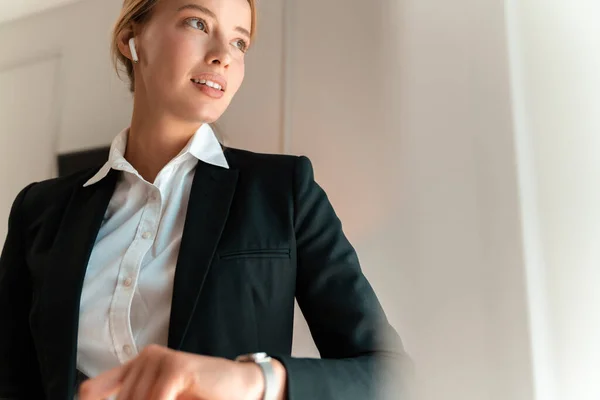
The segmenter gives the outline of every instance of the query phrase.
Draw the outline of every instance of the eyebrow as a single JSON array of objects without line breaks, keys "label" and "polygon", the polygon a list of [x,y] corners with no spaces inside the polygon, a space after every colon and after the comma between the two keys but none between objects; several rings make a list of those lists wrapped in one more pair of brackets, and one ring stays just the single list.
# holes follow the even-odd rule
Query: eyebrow
[{"label": "eyebrow", "polygon": [[[177,13],[187,9],[190,9],[199,11],[207,15],[216,20],[217,20],[217,18],[216,14],[209,9],[203,6],[196,4],[187,4],[182,6],[177,9]],[[234,29],[238,32],[248,37],[249,38],[251,37],[250,32],[246,29],[240,26],[238,26]]]}]

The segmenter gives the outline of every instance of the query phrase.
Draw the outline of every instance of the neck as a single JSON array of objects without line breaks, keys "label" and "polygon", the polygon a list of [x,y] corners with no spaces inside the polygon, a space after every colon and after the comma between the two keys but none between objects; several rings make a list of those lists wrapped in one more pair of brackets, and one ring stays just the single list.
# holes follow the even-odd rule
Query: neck
[{"label": "neck", "polygon": [[197,123],[183,122],[163,113],[153,111],[149,112],[138,108],[134,105],[133,114],[126,147],[125,158],[147,182],[153,182],[160,171],[170,161],[182,150],[201,124]]}]

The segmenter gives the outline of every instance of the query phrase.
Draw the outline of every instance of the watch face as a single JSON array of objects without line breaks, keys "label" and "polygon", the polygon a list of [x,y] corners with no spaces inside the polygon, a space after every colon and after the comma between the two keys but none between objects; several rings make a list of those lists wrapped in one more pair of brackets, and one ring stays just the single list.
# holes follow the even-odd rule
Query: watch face
[{"label": "watch face", "polygon": [[271,360],[270,359],[266,353],[262,352],[258,353],[253,353],[249,354],[241,355],[236,358],[236,361],[247,362],[259,362],[267,360]]},{"label": "watch face", "polygon": [[267,355],[265,352],[261,352],[259,353],[255,353],[252,358],[257,362],[265,359],[269,357]]}]

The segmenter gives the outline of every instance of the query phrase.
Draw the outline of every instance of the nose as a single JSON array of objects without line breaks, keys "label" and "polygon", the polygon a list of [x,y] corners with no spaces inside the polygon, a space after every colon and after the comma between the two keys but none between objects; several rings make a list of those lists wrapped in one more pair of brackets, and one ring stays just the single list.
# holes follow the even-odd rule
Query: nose
[{"label": "nose", "polygon": [[226,69],[231,64],[232,58],[230,51],[230,45],[221,40],[214,40],[212,45],[206,55],[205,61],[210,65],[219,65]]}]

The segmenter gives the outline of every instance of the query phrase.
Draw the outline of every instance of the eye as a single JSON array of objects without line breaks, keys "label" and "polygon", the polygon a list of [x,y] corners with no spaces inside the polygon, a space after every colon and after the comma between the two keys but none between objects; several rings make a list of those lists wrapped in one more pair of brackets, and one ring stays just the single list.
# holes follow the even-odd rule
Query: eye
[{"label": "eye", "polygon": [[206,31],[207,27],[205,21],[199,18],[193,17],[194,18],[189,18],[185,20],[185,23],[191,27],[199,30]]},{"label": "eye", "polygon": [[243,52],[246,52],[248,46],[245,40],[239,39],[234,42],[234,46],[238,48]]}]

